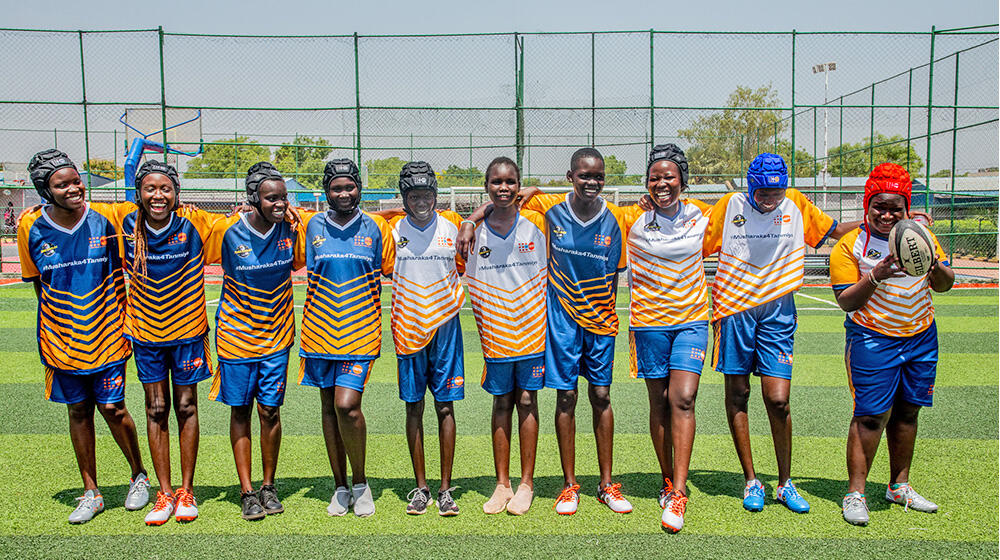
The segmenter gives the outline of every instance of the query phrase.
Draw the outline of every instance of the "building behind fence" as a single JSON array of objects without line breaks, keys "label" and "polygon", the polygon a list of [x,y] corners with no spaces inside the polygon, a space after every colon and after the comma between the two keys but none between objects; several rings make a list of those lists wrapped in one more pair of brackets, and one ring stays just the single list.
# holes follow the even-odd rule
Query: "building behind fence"
[{"label": "building behind fence", "polygon": [[[407,160],[428,160],[439,173],[442,203],[464,211],[482,201],[482,172],[492,158],[505,154],[519,162],[526,184],[563,188],[570,153],[580,146],[597,146],[607,158],[609,197],[628,204],[641,194],[646,155],[654,143],[675,142],[687,151],[692,164],[690,195],[711,200],[742,186],[745,166],[760,151],[783,154],[794,173],[791,182],[838,219],[856,219],[866,172],[885,159],[906,165],[915,179],[914,206],[930,213],[945,250],[968,274],[996,278],[998,166],[998,26],[919,32],[678,32],[660,31],[394,36],[225,36],[170,33],[161,29],[106,31],[0,30],[0,51],[5,53],[0,89],[0,162],[4,164],[0,206],[20,209],[36,200],[24,169],[32,153],[55,145],[79,162],[94,162],[85,178],[94,201],[124,199],[120,168],[133,133],[118,122],[122,115],[146,133],[200,114],[200,120],[166,135],[176,149],[206,151],[197,159],[178,157],[186,201],[223,212],[242,199],[242,178],[249,164],[269,158],[290,178],[298,205],[323,206],[317,191],[324,159],[349,156],[363,165],[366,209],[389,204],[400,165]],[[7,244],[3,254],[3,272],[17,272],[16,255]]]}]

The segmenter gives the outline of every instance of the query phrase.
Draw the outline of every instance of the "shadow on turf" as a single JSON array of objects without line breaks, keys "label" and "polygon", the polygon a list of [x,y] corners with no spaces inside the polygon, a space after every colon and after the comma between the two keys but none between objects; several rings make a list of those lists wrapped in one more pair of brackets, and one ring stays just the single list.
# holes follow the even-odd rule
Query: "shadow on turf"
[{"label": "shadow on turf", "polygon": [[[689,484],[705,494],[717,496],[730,496],[741,498],[745,481],[742,473],[710,470],[691,470],[688,477]],[[847,488],[847,480],[837,479],[806,477],[793,477],[794,485],[814,497],[831,502],[840,507]],[[871,511],[887,510],[891,505],[881,498],[886,492],[887,484],[868,481],[866,485],[866,494],[869,498],[868,506]],[[773,498],[778,481],[776,475],[765,474],[758,471],[757,476],[764,486],[769,503],[774,503]]]},{"label": "shadow on turf", "polygon": [[[696,469],[689,472],[689,485],[708,495],[741,498],[744,481],[741,473],[735,472]],[[317,477],[280,477],[275,481],[279,496],[283,498],[304,492],[304,496],[325,504],[329,502],[335,488],[332,476]],[[796,477],[795,484],[811,496],[840,505],[846,488],[846,480],[822,478]],[[657,496],[662,483],[656,474],[632,472],[613,475],[613,481],[622,483],[625,496],[644,498]],[[495,476],[455,477],[453,497],[459,501],[466,492],[472,492],[480,496],[475,503],[459,504],[465,507],[478,507],[490,497],[496,486]],[[415,484],[413,478],[389,478],[369,477],[368,481],[376,501],[387,491],[403,503]],[[215,501],[227,502],[239,509],[241,495],[239,485],[211,486],[195,484],[194,494],[200,502]],[[563,490],[562,476],[544,476],[534,478],[535,497],[554,499]],[[122,507],[128,486],[124,484],[100,487],[105,499],[105,507],[109,509]],[[866,493],[874,499],[869,499],[869,508],[874,511],[887,509],[890,504],[878,498],[885,494],[886,484],[868,482]],[[599,475],[581,475],[577,480],[581,487],[581,496],[596,496]],[[79,488],[57,491],[52,497],[57,502],[74,507],[80,492]],[[778,477],[757,472],[771,502]],[[428,485],[435,495],[438,487],[439,479],[428,479]],[[512,485],[518,485],[518,479],[512,476]]]}]

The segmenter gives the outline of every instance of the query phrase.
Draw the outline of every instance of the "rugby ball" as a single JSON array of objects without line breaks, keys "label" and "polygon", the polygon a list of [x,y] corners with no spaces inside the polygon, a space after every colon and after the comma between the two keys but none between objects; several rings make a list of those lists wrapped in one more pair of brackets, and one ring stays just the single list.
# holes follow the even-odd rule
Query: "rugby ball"
[{"label": "rugby ball", "polygon": [[888,240],[891,253],[896,259],[900,267],[910,276],[922,276],[928,273],[934,260],[935,246],[930,233],[925,226],[911,219],[905,219],[896,223],[890,231]]}]

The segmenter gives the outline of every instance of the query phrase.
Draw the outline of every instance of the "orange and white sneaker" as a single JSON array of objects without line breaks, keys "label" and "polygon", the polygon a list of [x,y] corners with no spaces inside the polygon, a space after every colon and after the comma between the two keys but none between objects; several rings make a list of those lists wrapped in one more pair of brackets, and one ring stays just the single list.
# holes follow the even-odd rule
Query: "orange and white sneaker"
[{"label": "orange and white sneaker", "polygon": [[559,515],[571,515],[576,513],[579,505],[579,490],[580,486],[576,483],[563,489],[554,504],[554,508]]},{"label": "orange and white sneaker", "polygon": [[672,482],[669,478],[665,478],[663,487],[661,489],[658,500],[661,509],[666,508],[668,500],[670,495],[673,491],[673,487]]},{"label": "orange and white sneaker", "polygon": [[189,522],[198,518],[198,510],[196,501],[191,492],[182,487],[177,493],[177,502],[175,514],[175,520],[182,522]]},{"label": "orange and white sneaker", "polygon": [[621,483],[612,483],[603,488],[599,488],[597,496],[598,501],[608,506],[613,512],[620,513],[630,513],[633,509],[631,503],[621,494]]},{"label": "orange and white sneaker", "polygon": [[675,533],[680,531],[684,523],[684,515],[688,498],[678,492],[672,492],[664,509],[661,518],[661,524],[664,529]]},{"label": "orange and white sneaker", "polygon": [[148,526],[160,526],[167,522],[174,513],[176,504],[176,497],[158,490],[153,508],[145,517],[145,524]]}]

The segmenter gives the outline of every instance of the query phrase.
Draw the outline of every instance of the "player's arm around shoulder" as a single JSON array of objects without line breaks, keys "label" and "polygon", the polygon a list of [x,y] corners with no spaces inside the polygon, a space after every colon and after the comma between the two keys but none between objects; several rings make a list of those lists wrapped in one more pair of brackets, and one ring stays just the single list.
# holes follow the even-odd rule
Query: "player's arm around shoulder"
[{"label": "player's arm around shoulder", "polygon": [[366,212],[365,215],[372,219],[379,231],[380,235],[380,271],[383,276],[391,278],[394,269],[395,257],[395,241],[393,235],[393,228],[388,221],[377,214],[370,214]]},{"label": "player's arm around shoulder", "polygon": [[803,225],[805,241],[810,247],[819,248],[829,238],[839,239],[844,235],[857,227],[861,222],[839,224],[835,219],[828,215],[797,189],[790,188],[786,189],[786,197],[792,200],[801,213],[803,220]]},{"label": "player's arm around shoulder", "polygon": [[719,251],[722,243],[722,238],[728,206],[729,203],[735,194],[731,192],[726,194],[708,210],[709,222],[703,237],[703,256],[709,256]]},{"label": "player's arm around shoulder", "polygon": [[204,243],[204,262],[207,264],[219,263],[222,259],[222,248],[226,234],[233,225],[237,224],[240,220],[240,214],[235,214],[221,220],[213,227]]},{"label": "player's arm around shoulder", "polygon": [[231,216],[206,211],[190,205],[183,205],[174,212],[179,216],[188,219],[198,232],[203,242],[206,242],[212,233],[213,228],[218,224],[228,223],[228,220],[235,216],[238,220],[239,216],[238,213]]},{"label": "player's arm around shoulder", "polygon": [[37,220],[41,217],[42,207],[40,206],[29,212],[24,212],[19,216],[17,228],[17,242],[18,256],[21,268],[21,273],[22,281],[29,282],[34,282],[35,286],[36,295],[40,295],[40,273],[30,252],[30,237],[32,228]]}]

